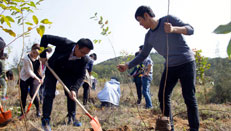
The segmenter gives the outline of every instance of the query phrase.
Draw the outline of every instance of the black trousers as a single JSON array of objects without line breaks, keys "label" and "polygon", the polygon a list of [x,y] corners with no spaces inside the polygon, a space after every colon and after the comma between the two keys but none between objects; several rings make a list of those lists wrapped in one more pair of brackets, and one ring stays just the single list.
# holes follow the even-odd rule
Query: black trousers
[{"label": "black trousers", "polygon": [[83,103],[86,104],[88,100],[88,98],[90,91],[88,83],[84,82],[83,85],[83,90],[84,88],[83,93]]},{"label": "black trousers", "polygon": [[170,100],[173,89],[178,81],[180,80],[182,88],[182,92],[185,103],[187,107],[188,119],[189,124],[190,128],[190,131],[198,131],[199,129],[199,117],[197,101],[195,96],[195,92],[196,72],[196,65],[194,60],[193,62],[185,63],[185,64],[174,67],[169,67],[168,71],[167,82],[164,95],[165,99],[164,103],[163,102],[163,92],[165,79],[166,69],[163,72],[160,84],[159,93],[158,95],[160,104],[161,111],[163,111],[163,103],[165,106],[164,116],[169,116],[171,121],[172,130],[174,130],[173,121],[171,110],[171,104]]},{"label": "black trousers", "polygon": [[44,87],[45,89],[44,83],[40,86],[39,93],[40,103],[43,103],[44,95]]},{"label": "black trousers", "polygon": [[[37,88],[38,87],[33,84],[34,79],[32,78],[27,79],[26,81],[20,80],[21,97],[22,105],[21,112],[24,111],[25,111],[26,101],[28,93],[28,89],[29,91],[29,93],[31,97],[32,98],[35,93],[35,92]],[[39,111],[39,100],[37,96],[36,96],[33,103],[35,104],[37,111]],[[30,91],[29,89],[30,86]]]},{"label": "black trousers", "polygon": [[141,77],[137,76],[133,78],[135,79],[134,80],[136,87],[138,99],[139,100],[143,99],[142,98],[142,82]]},{"label": "black trousers", "polygon": [[[57,80],[51,73],[46,73],[45,80],[44,79],[45,88],[44,93],[43,110],[43,115],[42,119],[50,120],[50,117],[52,109],[53,104],[53,100],[55,97],[56,86]],[[65,90],[65,94],[67,97],[67,102],[68,116],[73,116],[73,118],[76,114],[76,102],[71,99],[70,99],[68,94]],[[60,77],[68,88],[73,84],[69,82],[68,79],[62,79],[62,77]],[[77,95],[77,92],[76,93]]]}]

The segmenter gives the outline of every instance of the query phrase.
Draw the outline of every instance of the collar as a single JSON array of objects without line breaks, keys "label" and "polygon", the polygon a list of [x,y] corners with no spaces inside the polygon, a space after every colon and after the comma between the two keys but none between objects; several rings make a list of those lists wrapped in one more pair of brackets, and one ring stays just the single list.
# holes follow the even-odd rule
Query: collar
[{"label": "collar", "polygon": [[74,51],[76,46],[76,44],[73,48],[68,60],[72,60],[81,59],[81,57],[74,56]]}]

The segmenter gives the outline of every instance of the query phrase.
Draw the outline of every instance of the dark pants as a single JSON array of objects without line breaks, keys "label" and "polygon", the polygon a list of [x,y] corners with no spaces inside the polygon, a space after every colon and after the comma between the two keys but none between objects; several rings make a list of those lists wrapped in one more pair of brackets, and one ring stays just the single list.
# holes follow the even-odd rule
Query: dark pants
[{"label": "dark pants", "polygon": [[[44,93],[43,110],[43,115],[42,120],[47,119],[49,122],[51,113],[52,110],[53,100],[55,97],[56,85],[57,81],[55,77],[50,73],[46,73],[45,80],[44,79],[45,88]],[[69,96],[67,92],[65,92],[65,94],[67,97],[67,102],[68,116],[72,116],[74,117],[76,113],[76,102],[69,98]],[[62,79],[62,76],[61,78],[68,88],[73,84],[67,80],[69,79]]]},{"label": "dark pants", "polygon": [[[168,70],[167,80],[166,85],[165,92],[164,97],[165,95],[165,106],[164,115],[170,117],[171,122],[172,130],[174,130],[172,114],[171,113],[171,106],[170,99],[173,89],[178,81],[179,80],[180,80],[182,88],[182,92],[185,103],[187,107],[188,120],[190,128],[190,131],[198,131],[199,129],[199,117],[197,101],[195,97],[195,92],[196,72],[196,66],[195,61],[193,61],[185,64],[173,67],[169,67]],[[163,92],[166,74],[166,69],[165,69],[162,75],[158,97],[159,97],[160,106],[162,113],[163,111]]]},{"label": "dark pants", "polygon": [[39,93],[40,103],[43,103],[44,95],[44,91],[45,87],[44,83],[40,86]]},{"label": "dark pants", "polygon": [[109,102],[101,102],[101,107],[115,107],[117,106]]},{"label": "dark pants", "polygon": [[[20,84],[21,94],[22,107],[21,112],[23,113],[22,111],[26,112],[25,111],[26,101],[28,93],[28,89],[29,90],[28,88],[30,87],[30,91],[29,93],[31,97],[32,98],[35,93],[36,90],[38,86],[35,86],[33,83],[34,79],[32,78],[27,79],[26,81],[20,80]],[[39,101],[37,96],[36,96],[33,103],[35,104],[37,111],[39,111]]]},{"label": "dark pants", "polygon": [[84,88],[83,93],[83,103],[84,105],[87,104],[89,93],[90,95],[90,92],[88,83],[84,82],[83,85],[83,90]]},{"label": "dark pants", "polygon": [[136,87],[138,99],[139,100],[141,101],[142,97],[142,82],[141,77],[136,76],[135,78],[134,76],[134,80]]}]

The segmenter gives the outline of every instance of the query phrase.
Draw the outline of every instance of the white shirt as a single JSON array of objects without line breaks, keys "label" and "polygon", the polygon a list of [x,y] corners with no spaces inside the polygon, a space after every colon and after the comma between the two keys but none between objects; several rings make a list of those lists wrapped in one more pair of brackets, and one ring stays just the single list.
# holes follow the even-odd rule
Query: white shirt
[{"label": "white shirt", "polygon": [[[21,78],[24,82],[25,81],[29,78],[32,77],[33,78],[37,77],[35,73],[34,72],[33,66],[31,61],[29,57],[28,58],[28,54],[26,54],[22,60],[23,65],[20,73],[20,80]],[[41,66],[40,67],[42,70]]]}]

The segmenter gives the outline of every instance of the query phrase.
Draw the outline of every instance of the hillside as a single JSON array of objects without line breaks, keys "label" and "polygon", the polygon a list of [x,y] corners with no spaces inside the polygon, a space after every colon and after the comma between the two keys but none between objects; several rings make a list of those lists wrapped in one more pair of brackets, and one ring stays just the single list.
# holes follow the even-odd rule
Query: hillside
[{"label": "hillside", "polygon": [[[205,71],[205,83],[203,86],[206,93],[206,97],[207,97],[205,101],[210,102],[218,103],[222,103],[231,102],[231,92],[230,88],[231,82],[230,80],[231,76],[231,61],[227,58],[208,58],[208,64],[211,64],[210,69],[206,70]],[[125,79],[130,71],[124,73],[120,73],[115,66],[119,64],[117,63],[122,63],[129,60],[135,56],[131,57],[119,57],[107,60],[98,64],[93,67],[93,71],[97,73],[97,77],[99,81],[103,80],[108,79],[112,76],[117,76],[122,78],[121,81],[123,83],[127,83],[126,79]],[[154,63],[153,70],[153,76],[152,85],[158,86],[160,81],[161,77],[164,67],[164,63],[165,61],[163,57],[156,53],[151,53],[151,57]],[[198,85],[198,88],[202,86]]]},{"label": "hillside", "polygon": [[[90,101],[86,107],[86,108],[93,116],[97,116],[102,127],[104,131],[139,131],[150,130],[154,131],[156,126],[156,121],[159,115],[161,115],[159,108],[157,97],[157,93],[158,87],[151,86],[152,98],[154,108],[148,110],[144,108],[145,104],[144,98],[142,101],[141,105],[136,105],[136,97],[134,84],[121,84],[121,93],[120,106],[116,108],[100,108],[100,103],[96,96],[98,92],[102,89],[103,83],[99,83],[96,90],[91,90]],[[10,96],[8,100],[3,102],[4,110],[11,109],[13,117],[11,121],[6,125],[1,125],[0,128],[1,131],[41,131],[41,119],[35,116],[35,106],[33,105],[30,111],[25,119],[20,121],[18,117],[20,113],[20,103],[18,95],[18,88],[10,88],[8,96]],[[199,104],[200,120],[200,131],[226,131],[231,130],[231,104]],[[59,85],[57,89],[60,94],[55,96],[51,118],[51,122],[52,130],[57,131],[92,131],[90,123],[90,119],[83,113],[79,107],[77,107],[77,113],[76,117],[82,122],[82,127],[74,127],[71,125],[67,125],[67,112],[66,103],[67,105],[66,97],[61,87]],[[172,111],[174,120],[175,130],[178,131],[186,131],[188,127],[186,108],[181,95],[181,89],[178,84],[173,93],[172,102]],[[79,92],[78,100],[82,103],[82,87]],[[28,102],[30,99],[28,96]]]},{"label": "hillside", "polygon": [[[157,96],[159,81],[163,68],[164,59],[157,54],[150,54],[155,64],[154,67],[154,74],[155,76],[151,87],[150,87],[152,95],[151,97],[154,108],[150,110],[144,109],[145,102],[143,98],[141,105],[136,105],[136,93],[135,86],[131,78],[127,76],[127,73],[119,73],[116,69],[117,63],[128,60],[128,58],[119,57],[115,59],[111,59],[95,65],[94,71],[98,73],[98,82],[96,90],[91,90],[89,104],[85,107],[93,116],[97,116],[104,131],[132,131],[155,130],[157,118],[160,114],[159,104]],[[212,59],[208,59],[208,63],[211,64],[211,68],[206,71],[206,84],[204,85],[197,84],[196,87],[197,91],[196,95],[198,103],[200,118],[200,131],[226,131],[231,130],[231,108],[230,87],[231,83],[230,79],[231,71],[231,61],[224,58],[214,58]],[[6,125],[0,125],[0,130],[7,131],[16,131],[14,130],[23,131],[41,131],[41,122],[40,118],[35,117],[35,107],[33,106],[26,119],[22,121],[18,120],[18,117],[20,113],[20,105],[18,87],[9,86],[8,91],[8,95],[9,99],[7,101],[3,101],[4,110],[11,109],[13,117],[11,121]],[[72,130],[88,131],[92,130],[90,123],[89,125],[90,120],[78,106],[76,117],[82,122],[83,126],[79,127],[74,127],[70,125],[67,125],[67,120],[66,116],[67,112],[66,106],[67,102],[62,87],[59,85],[56,89],[61,93],[54,99],[53,110],[51,115],[52,123],[51,123],[53,131],[74,131]],[[121,84],[121,91],[120,106],[117,108],[100,108],[100,103],[97,97],[97,93],[102,89],[106,80],[105,78],[108,78],[113,75],[117,75],[124,84]],[[188,130],[188,125],[186,108],[181,92],[180,84],[177,84],[172,94],[172,110],[175,128],[176,131],[184,131]],[[79,92],[78,98],[82,104],[82,87]],[[29,96],[26,101],[30,101]]]}]

